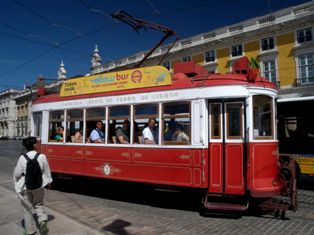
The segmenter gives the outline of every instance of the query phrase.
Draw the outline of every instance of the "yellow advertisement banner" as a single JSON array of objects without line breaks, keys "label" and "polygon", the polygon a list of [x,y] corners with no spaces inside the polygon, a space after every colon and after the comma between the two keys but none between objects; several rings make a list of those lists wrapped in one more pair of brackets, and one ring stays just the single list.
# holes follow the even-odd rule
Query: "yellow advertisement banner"
[{"label": "yellow advertisement banner", "polygon": [[314,154],[293,154],[293,156],[299,165],[301,169],[301,173],[304,174],[314,175]]},{"label": "yellow advertisement banner", "polygon": [[129,70],[106,73],[83,77],[71,79],[65,81],[61,88],[60,95],[62,97],[96,93],[122,90],[140,88],[159,86],[170,85],[171,83],[171,75],[169,71],[164,67],[160,66],[151,66],[153,67],[148,67],[133,69]]}]

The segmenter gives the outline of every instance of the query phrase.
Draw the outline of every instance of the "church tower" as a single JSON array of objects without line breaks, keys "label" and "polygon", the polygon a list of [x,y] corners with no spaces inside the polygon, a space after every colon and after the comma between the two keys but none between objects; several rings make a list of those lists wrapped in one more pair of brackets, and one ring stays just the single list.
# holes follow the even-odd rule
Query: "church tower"
[{"label": "church tower", "polygon": [[67,71],[65,70],[63,61],[62,60],[58,71],[58,79],[66,79],[66,75]]},{"label": "church tower", "polygon": [[91,71],[94,71],[100,68],[101,66],[101,60],[102,60],[99,54],[99,51],[97,45],[95,45],[95,50],[94,48],[93,55],[91,61],[92,65],[91,66]]}]

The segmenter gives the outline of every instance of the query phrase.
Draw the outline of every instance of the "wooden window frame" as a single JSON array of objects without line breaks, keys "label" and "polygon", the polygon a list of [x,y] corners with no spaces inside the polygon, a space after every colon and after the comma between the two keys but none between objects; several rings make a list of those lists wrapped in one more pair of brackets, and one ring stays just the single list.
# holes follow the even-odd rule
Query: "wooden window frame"
[{"label": "wooden window frame", "polygon": [[[222,103],[210,103],[210,113],[211,117],[210,119],[211,123],[210,130],[211,135],[211,139],[221,139],[222,135],[222,122],[221,124],[222,116]],[[214,124],[215,126],[214,119],[213,110],[214,110],[213,106],[218,106],[219,108],[219,115],[218,119],[219,129],[219,135],[217,136],[214,135]]]},{"label": "wooden window frame", "polygon": [[[243,103],[241,102],[227,102],[225,103],[226,117],[226,139],[242,139],[243,137]],[[227,108],[228,105],[240,105],[240,135],[236,136],[230,136],[229,133],[229,112]]]}]

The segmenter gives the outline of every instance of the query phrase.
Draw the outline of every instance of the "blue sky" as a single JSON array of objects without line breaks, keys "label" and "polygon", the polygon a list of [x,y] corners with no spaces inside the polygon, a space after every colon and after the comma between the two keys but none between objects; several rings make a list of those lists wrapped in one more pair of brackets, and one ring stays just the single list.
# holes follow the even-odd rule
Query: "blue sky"
[{"label": "blue sky", "polygon": [[36,77],[41,74],[47,79],[57,79],[57,71],[62,59],[64,62],[68,77],[86,74],[90,71],[92,51],[97,43],[103,63],[132,55],[138,52],[149,49],[160,40],[163,34],[153,30],[135,32],[128,26],[124,24],[118,24],[109,17],[111,13],[123,10],[134,16],[169,27],[176,31],[181,39],[255,17],[267,14],[272,11],[300,4],[309,1],[294,0],[200,0],[59,0],[5,0],[0,2],[0,91],[10,88],[22,88],[26,81],[31,85],[36,82]]}]

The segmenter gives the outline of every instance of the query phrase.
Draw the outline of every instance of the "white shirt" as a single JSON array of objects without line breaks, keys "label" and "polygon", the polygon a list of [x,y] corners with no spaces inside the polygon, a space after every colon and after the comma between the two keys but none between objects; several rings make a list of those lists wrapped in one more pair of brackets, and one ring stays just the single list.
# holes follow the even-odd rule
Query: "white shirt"
[{"label": "white shirt", "polygon": [[92,141],[97,141],[95,140],[99,139],[103,141],[105,140],[99,135],[98,131],[101,131],[99,132],[104,133],[100,130],[97,131],[95,128],[92,132],[91,131],[90,137]]},{"label": "white shirt", "polygon": [[189,137],[187,136],[188,135],[183,132],[181,132],[177,135],[176,140],[179,141],[189,141]]},{"label": "white shirt", "polygon": [[156,144],[156,142],[154,138],[153,134],[150,128],[148,127],[146,127],[142,132],[142,143],[144,143],[144,140],[147,139],[152,140],[150,141],[155,141]]},{"label": "white shirt", "polygon": [[[15,189],[17,193],[21,193],[22,191],[26,190],[25,179],[26,166],[27,162],[26,158],[22,155],[21,155],[18,160],[17,164],[14,170],[14,179]],[[45,187],[48,184],[52,182],[51,172],[49,166],[46,156],[44,154],[40,154],[37,159],[38,162],[42,171],[42,178],[43,180],[41,188]],[[27,152],[27,154],[30,159],[34,159],[35,156],[37,152],[35,151],[31,151]]]}]

